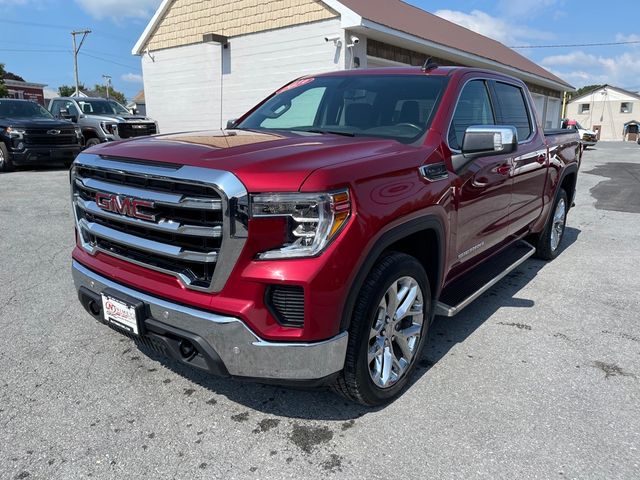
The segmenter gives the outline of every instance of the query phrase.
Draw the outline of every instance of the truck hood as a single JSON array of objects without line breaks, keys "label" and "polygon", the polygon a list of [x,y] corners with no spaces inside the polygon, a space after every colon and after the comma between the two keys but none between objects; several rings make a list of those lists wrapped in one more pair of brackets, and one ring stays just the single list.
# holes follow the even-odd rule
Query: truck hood
[{"label": "truck hood", "polygon": [[65,128],[74,127],[73,123],[64,120],[44,118],[12,118],[0,117],[0,126],[6,127],[23,128],[45,128],[49,129],[54,128]]},{"label": "truck hood", "polygon": [[100,121],[110,121],[127,122],[154,121],[147,117],[138,115],[131,115],[101,114],[97,115],[89,114],[83,114],[92,119]]},{"label": "truck hood", "polygon": [[235,174],[244,184],[249,192],[284,191],[297,191],[308,176],[316,170],[334,164],[358,160],[371,156],[406,151],[414,148],[393,140],[360,137],[354,138],[328,134],[315,134],[299,132],[266,133],[254,131],[226,131],[182,133],[162,135],[112,143],[101,144],[86,151],[99,155],[195,166],[229,171]]}]

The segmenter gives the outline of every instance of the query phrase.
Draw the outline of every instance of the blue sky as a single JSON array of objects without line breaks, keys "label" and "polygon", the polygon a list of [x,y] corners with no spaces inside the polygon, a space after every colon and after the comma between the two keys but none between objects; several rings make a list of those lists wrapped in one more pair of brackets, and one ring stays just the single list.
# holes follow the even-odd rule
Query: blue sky
[{"label": "blue sky", "polygon": [[[0,63],[5,63],[5,68],[31,81],[45,83],[54,89],[63,84],[73,84],[73,68],[70,30],[87,28],[92,30],[83,47],[79,59],[80,78],[87,86],[101,83],[103,74],[111,75],[114,87],[130,98],[142,87],[140,60],[129,53],[160,0],[0,0]],[[578,2],[565,0],[500,0],[494,1],[470,0],[409,0],[415,5],[509,45],[545,45],[640,41],[640,27],[630,2],[582,0]],[[640,43],[618,46],[523,49],[519,51],[576,86],[594,83],[607,83],[634,90],[640,90]]]}]

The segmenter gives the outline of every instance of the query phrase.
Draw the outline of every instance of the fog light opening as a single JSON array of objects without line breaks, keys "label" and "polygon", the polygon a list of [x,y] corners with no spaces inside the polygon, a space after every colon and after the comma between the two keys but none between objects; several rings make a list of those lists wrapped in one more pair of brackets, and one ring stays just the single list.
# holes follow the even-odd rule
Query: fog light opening
[{"label": "fog light opening", "polygon": [[91,314],[95,317],[99,316],[101,312],[101,307],[94,301],[90,301],[88,305],[89,310]]},{"label": "fog light opening", "polygon": [[191,360],[197,353],[197,352],[194,346],[190,341],[186,340],[181,340],[179,344],[179,348],[181,356],[186,360]]}]

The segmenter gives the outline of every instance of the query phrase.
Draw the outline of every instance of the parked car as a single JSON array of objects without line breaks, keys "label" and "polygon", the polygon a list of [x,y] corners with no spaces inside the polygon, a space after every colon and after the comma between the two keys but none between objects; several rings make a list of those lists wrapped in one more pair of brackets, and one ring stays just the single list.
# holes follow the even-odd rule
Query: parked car
[{"label": "parked car", "polygon": [[60,97],[50,100],[49,110],[56,118],[69,119],[80,127],[85,140],[86,147],[90,147],[100,143],[150,135],[158,133],[157,123],[145,116],[133,115],[123,106],[114,100],[108,100],[100,98],[74,97]]},{"label": "parked car", "polygon": [[68,121],[54,119],[52,115],[43,107],[32,101],[0,98],[0,171],[10,171],[14,166],[38,163],[63,162],[69,166],[82,147],[82,136],[80,130]]},{"label": "parked car", "polygon": [[211,373],[289,385],[330,385],[349,399],[368,405],[384,404],[399,395],[411,377],[435,315],[453,316],[532,255],[549,261],[559,255],[568,211],[573,202],[581,149],[576,131],[557,130],[546,134],[536,126],[530,95],[524,82],[494,72],[464,68],[429,68],[343,71],[299,79],[270,96],[225,131],[172,134],[102,145],[80,155],[72,168],[73,203],[77,232],[72,271],[81,304],[98,320],[177,361]]},{"label": "parked car", "polygon": [[566,119],[562,121],[562,128],[568,129],[572,129],[577,130],[579,136],[582,142],[585,147],[590,146],[595,146],[598,140],[597,133],[592,130],[587,129],[580,125],[577,121],[573,120]]}]

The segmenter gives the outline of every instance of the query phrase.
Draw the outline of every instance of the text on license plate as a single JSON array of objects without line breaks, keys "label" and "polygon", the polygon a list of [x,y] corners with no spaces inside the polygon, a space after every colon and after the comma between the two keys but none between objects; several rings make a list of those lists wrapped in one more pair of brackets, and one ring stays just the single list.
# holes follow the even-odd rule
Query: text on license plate
[{"label": "text on license plate", "polygon": [[104,294],[102,294],[102,299],[103,313],[105,321],[125,330],[138,336],[139,332],[138,323],[135,308],[131,305]]}]

